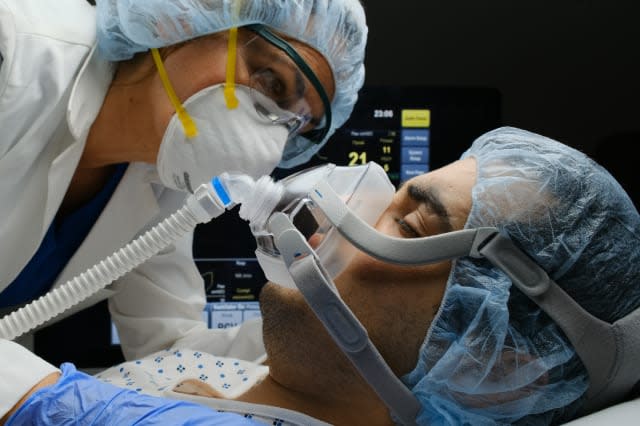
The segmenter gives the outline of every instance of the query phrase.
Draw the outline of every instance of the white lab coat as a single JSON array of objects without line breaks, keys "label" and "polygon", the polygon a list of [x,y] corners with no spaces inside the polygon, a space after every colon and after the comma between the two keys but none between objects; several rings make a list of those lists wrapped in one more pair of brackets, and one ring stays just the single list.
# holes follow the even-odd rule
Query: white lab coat
[{"label": "white lab coat", "polygon": [[[90,127],[96,117],[113,76],[113,64],[100,59],[95,53],[95,9],[85,0],[0,0],[0,53],[3,59],[0,68],[0,218],[0,291],[13,281],[38,248],[61,203],[82,153]],[[202,311],[205,301],[203,282],[191,256],[191,235],[156,256],[83,304],[83,308],[110,296],[109,305],[127,358],[139,357],[170,346],[206,351],[218,355],[253,360],[264,354],[259,319],[249,322],[240,327],[224,330],[208,330],[202,319]],[[80,247],[58,278],[56,287],[84,271],[181,207],[185,195],[159,186],[155,166],[134,162],[129,167],[101,215]],[[0,418],[32,386],[56,368],[15,343],[0,339]]]}]

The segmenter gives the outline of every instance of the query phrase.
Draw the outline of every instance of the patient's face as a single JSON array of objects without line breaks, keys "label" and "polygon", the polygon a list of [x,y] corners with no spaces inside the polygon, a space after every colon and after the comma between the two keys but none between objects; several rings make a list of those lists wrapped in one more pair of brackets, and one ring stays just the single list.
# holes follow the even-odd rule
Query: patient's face
[{"label": "patient's face", "polygon": [[[411,266],[393,265],[379,261],[359,252],[347,268],[335,281],[341,296],[367,330],[373,342],[397,375],[405,374],[413,369],[417,361],[417,354],[440,303],[451,266],[449,261],[429,265]],[[310,380],[318,391],[323,383],[329,391],[339,384],[343,385],[349,376],[357,384],[359,377],[353,374],[351,365],[335,346],[298,291],[267,283],[260,295],[264,321],[264,336],[272,377],[291,386],[303,387]],[[471,190],[475,182],[476,164],[474,159],[465,159],[407,181],[397,192],[392,203],[375,225],[378,231],[395,237],[412,238],[428,236],[463,229],[471,207]]]}]

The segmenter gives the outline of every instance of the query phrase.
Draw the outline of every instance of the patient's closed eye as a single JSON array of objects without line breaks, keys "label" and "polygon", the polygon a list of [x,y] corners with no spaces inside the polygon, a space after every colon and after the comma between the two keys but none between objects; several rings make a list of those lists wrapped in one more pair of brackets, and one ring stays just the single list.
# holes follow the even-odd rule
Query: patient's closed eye
[{"label": "patient's closed eye", "polygon": [[401,233],[404,237],[411,238],[419,238],[420,236],[416,230],[408,223],[403,219],[401,218],[394,218],[395,221],[398,225]]}]

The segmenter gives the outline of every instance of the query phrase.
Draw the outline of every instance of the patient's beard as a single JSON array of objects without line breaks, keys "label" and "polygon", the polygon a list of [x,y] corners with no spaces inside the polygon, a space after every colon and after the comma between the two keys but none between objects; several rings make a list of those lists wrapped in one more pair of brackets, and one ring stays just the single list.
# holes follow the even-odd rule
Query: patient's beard
[{"label": "patient's beard", "polygon": [[280,384],[290,389],[309,394],[315,394],[325,399],[329,395],[341,399],[340,392],[344,391],[346,397],[354,392],[364,393],[371,392],[351,363],[335,344],[306,302],[299,291],[269,283],[263,287],[260,296],[260,302],[263,319],[263,336],[269,362],[271,376]]}]

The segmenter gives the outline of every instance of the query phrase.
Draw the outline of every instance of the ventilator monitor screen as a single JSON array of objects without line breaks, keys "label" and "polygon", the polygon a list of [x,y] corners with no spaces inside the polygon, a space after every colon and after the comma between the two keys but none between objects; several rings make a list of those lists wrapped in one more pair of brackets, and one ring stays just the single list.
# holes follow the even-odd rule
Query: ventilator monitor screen
[{"label": "ventilator monitor screen", "polygon": [[[382,165],[396,186],[412,177],[444,165],[457,159],[473,140],[485,132],[500,126],[500,97],[497,90],[478,88],[380,87],[368,87],[362,89],[351,118],[334,134],[324,148],[307,164],[291,170],[276,169],[274,178],[281,178],[310,166],[330,162],[340,165],[356,165],[374,161]],[[245,223],[233,213],[228,213],[207,224],[198,226],[194,238],[194,256],[203,280],[208,303],[202,314],[203,321],[211,328],[227,328],[259,315],[259,293],[265,278],[254,256],[255,243]],[[53,326],[38,333],[35,352],[54,363],[71,360],[82,366],[96,367],[112,365],[121,360],[118,336],[109,319],[105,303],[95,309],[98,313],[84,312]],[[83,349],[75,349],[77,336],[97,341],[86,342]],[[59,343],[70,336],[72,340],[66,346]],[[92,353],[93,359],[85,359],[81,353]],[[104,359],[94,359],[98,353],[104,353]],[[84,316],[82,320],[73,317]]]}]

